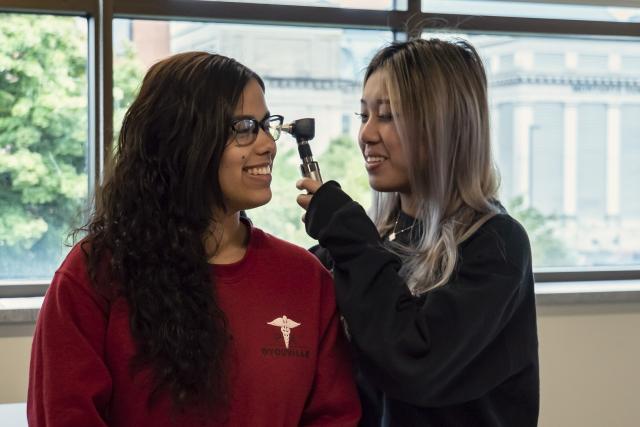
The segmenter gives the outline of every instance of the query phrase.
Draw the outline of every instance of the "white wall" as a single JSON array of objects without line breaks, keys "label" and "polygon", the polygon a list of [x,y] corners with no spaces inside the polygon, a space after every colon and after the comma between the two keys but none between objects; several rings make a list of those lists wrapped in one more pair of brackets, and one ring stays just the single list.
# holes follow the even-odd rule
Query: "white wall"
[{"label": "white wall", "polygon": [[639,398],[640,382],[640,303],[629,304],[554,306],[539,307],[539,330],[541,369],[541,411],[540,426],[545,427],[636,427],[640,425],[640,402]]},{"label": "white wall", "polygon": [[[627,304],[599,304],[539,307],[539,327],[541,370],[541,427],[635,427],[640,425],[640,332],[640,303]],[[0,325],[0,403],[25,401],[28,377],[28,365],[33,325],[20,325],[16,326]]]},{"label": "white wall", "polygon": [[0,324],[0,403],[5,403],[24,402],[26,399],[30,353],[32,337],[34,329],[34,324]]}]

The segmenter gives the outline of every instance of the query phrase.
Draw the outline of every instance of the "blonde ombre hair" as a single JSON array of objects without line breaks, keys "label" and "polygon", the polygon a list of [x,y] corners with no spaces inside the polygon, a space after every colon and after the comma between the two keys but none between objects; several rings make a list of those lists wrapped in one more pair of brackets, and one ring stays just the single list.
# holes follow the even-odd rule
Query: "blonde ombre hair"
[{"label": "blonde ombre hair", "polygon": [[[411,248],[400,245],[391,245],[404,259],[401,271],[413,293],[420,294],[447,283],[453,274],[458,256],[457,247],[500,210],[495,202],[498,185],[497,175],[491,153],[486,75],[479,55],[472,45],[462,40],[451,42],[438,39],[418,39],[387,46],[377,53],[367,68],[364,84],[374,72],[381,71],[388,90],[392,112],[408,163],[408,172],[412,194],[416,202],[416,216],[422,225],[418,245]],[[399,194],[374,192],[371,215],[381,235],[388,234],[394,226],[400,207]]]}]

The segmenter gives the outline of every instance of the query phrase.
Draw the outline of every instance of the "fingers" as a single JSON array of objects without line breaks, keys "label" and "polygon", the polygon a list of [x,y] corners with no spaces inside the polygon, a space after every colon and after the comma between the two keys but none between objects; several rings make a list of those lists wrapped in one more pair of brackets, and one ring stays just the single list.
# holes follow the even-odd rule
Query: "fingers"
[{"label": "fingers", "polygon": [[297,203],[304,209],[307,210],[314,193],[322,184],[312,179],[308,178],[304,178],[296,181],[296,187],[300,190],[306,190],[306,194],[299,194],[296,199]]},{"label": "fingers", "polygon": [[301,207],[306,210],[307,210],[310,203],[311,199],[314,196],[311,194],[301,194],[297,196],[296,201],[300,207]]},{"label": "fingers", "polygon": [[310,194],[311,194],[315,193],[322,184],[322,183],[319,182],[309,178],[302,178],[296,182],[296,187],[301,190],[305,190]]},{"label": "fingers", "polygon": [[[306,211],[307,210],[314,194],[322,184],[312,179],[308,178],[304,178],[296,181],[296,187],[300,190],[306,190],[306,194],[299,194],[296,199],[297,203]],[[304,223],[306,219],[306,212],[301,217],[302,222]]]}]

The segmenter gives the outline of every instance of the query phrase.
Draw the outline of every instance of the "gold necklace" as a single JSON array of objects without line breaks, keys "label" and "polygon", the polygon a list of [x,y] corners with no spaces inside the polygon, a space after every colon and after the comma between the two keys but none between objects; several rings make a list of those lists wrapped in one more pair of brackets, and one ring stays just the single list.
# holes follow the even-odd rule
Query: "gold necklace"
[{"label": "gold necklace", "polygon": [[411,229],[416,225],[415,220],[414,223],[410,226],[406,227],[398,231],[396,231],[397,226],[399,218],[400,212],[399,212],[397,216],[395,221],[394,226],[392,233],[388,236],[388,240],[390,241],[394,241],[396,239],[397,235],[402,233]]}]

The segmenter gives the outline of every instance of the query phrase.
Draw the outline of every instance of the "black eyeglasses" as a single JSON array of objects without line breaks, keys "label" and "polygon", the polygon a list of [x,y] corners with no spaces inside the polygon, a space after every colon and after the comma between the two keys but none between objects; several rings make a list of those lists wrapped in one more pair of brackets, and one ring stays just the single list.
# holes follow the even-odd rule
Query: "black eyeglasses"
[{"label": "black eyeglasses", "polygon": [[279,115],[271,115],[260,121],[250,118],[234,119],[231,124],[231,129],[235,136],[235,141],[238,146],[247,146],[251,144],[256,140],[259,130],[261,129],[272,137],[274,141],[278,140],[281,133],[281,129],[283,122],[283,116]]}]

